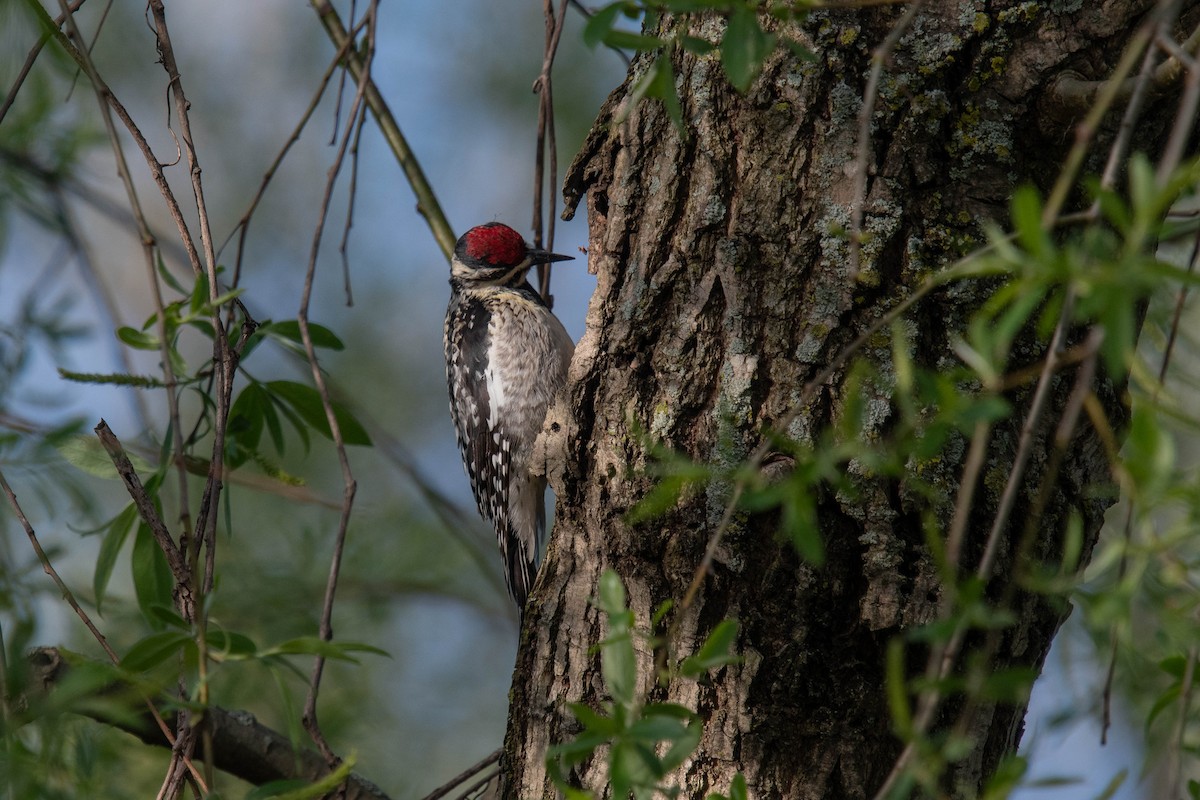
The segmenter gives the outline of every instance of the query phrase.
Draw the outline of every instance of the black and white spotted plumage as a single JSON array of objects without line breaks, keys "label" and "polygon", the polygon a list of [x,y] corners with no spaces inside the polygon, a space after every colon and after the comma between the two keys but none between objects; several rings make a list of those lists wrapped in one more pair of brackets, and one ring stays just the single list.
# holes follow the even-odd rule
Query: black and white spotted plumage
[{"label": "black and white spotted plumage", "polygon": [[574,346],[562,325],[525,278],[532,265],[571,258],[531,249],[517,232],[497,222],[473,228],[458,240],[451,270],[451,296],[443,331],[451,414],[464,464],[480,515],[494,527],[503,559],[507,587],[521,610],[534,581],[546,527],[544,505],[545,477],[531,473],[534,442],[543,425],[549,404],[564,382]]}]

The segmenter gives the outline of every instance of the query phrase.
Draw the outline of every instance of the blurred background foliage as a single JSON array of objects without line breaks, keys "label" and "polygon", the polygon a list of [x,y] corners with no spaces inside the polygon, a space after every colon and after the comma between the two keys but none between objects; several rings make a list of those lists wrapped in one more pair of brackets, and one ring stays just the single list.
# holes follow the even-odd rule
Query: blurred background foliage
[{"label": "blurred background foliage", "polygon": [[[497,747],[503,733],[517,628],[488,532],[474,513],[446,410],[441,334],[449,268],[417,212],[410,187],[371,123],[364,129],[348,259],[353,305],[348,305],[338,247],[347,210],[348,163],[330,213],[310,317],[337,332],[346,349],[321,353],[335,392],[369,429],[376,447],[350,450],[359,486],[334,617],[337,638],[371,642],[391,655],[330,664],[322,689],[321,722],[335,750],[358,755],[358,768],[396,797],[418,797]],[[58,49],[46,47],[0,128],[0,454],[6,474],[55,564],[120,654],[149,631],[132,595],[127,544],[98,615],[91,586],[101,535],[93,532],[129,502],[118,480],[85,474],[58,449],[105,418],[128,448],[154,463],[168,420],[161,392],[65,381],[57,372],[159,374],[157,352],[121,349],[112,333],[119,325],[140,328],[153,311],[138,245],[90,87]],[[420,159],[455,230],[496,219],[530,233],[537,97],[530,88],[541,67],[544,24],[539,3],[383,4],[373,74]],[[223,1],[168,4],[168,15],[188,96],[215,239],[223,243],[245,212],[267,168],[303,114],[334,51],[308,4],[270,0],[248,4]],[[316,633],[342,488],[331,443],[316,435],[307,451],[293,435],[278,465],[304,481],[301,497],[248,463],[228,491],[234,530],[219,526],[219,581],[211,606],[214,624],[265,645]],[[335,131],[343,125],[353,86],[348,84],[339,120],[332,88],[268,189],[246,239],[241,298],[258,322],[295,318]],[[130,745],[133,739],[77,717],[50,715],[38,738],[54,744],[19,796],[146,797],[156,792],[168,754]],[[76,15],[99,69],[164,161],[174,160],[162,72],[141,4],[86,2]],[[30,646],[57,643],[96,656],[100,651],[48,581],[6,504],[0,554],[0,620],[10,665]],[[571,12],[563,36],[554,80],[560,178],[607,92],[622,80],[625,66],[614,53],[581,45],[582,18]],[[221,705],[249,710],[280,731],[296,731],[306,683],[250,663],[230,663],[217,670],[213,692]],[[7,92],[38,35],[22,1],[0,0],[0,83]],[[145,209],[174,276],[191,285],[175,229],[135,149],[124,140]],[[555,308],[577,339],[593,281],[581,260],[554,273]],[[305,361],[269,342],[253,352],[243,365],[256,379],[312,382]],[[557,227],[560,253],[587,244],[583,219]],[[179,349],[193,367],[209,355],[204,337],[184,335]],[[185,210],[192,202],[186,167],[177,164],[166,171]],[[440,519],[428,492],[442,492],[467,513]],[[218,258],[229,269],[236,255],[236,237]],[[199,406],[184,392],[184,418],[193,420]],[[176,518],[168,487],[166,520]],[[307,675],[309,658],[293,662]]]}]

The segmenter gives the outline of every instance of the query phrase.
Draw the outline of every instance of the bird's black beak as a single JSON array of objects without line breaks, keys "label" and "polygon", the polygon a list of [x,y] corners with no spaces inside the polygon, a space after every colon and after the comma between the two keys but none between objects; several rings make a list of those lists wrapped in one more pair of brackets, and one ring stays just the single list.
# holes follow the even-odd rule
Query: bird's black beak
[{"label": "bird's black beak", "polygon": [[570,260],[574,260],[574,256],[551,253],[549,251],[531,248],[527,251],[532,264],[543,264],[560,261]]}]

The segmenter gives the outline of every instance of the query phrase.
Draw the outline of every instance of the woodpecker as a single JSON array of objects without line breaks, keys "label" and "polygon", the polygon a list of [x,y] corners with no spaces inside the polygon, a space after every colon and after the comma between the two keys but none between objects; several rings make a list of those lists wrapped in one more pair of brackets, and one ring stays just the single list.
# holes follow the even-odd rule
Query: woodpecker
[{"label": "woodpecker", "polygon": [[544,477],[531,471],[534,443],[544,423],[549,404],[564,382],[574,346],[563,326],[525,277],[534,265],[573,258],[530,247],[516,230],[494,221],[471,229],[457,240],[451,267],[451,294],[444,325],[444,346],[451,413],[462,458],[480,515],[494,527],[502,557],[508,591],[522,612],[535,575],[545,532]]}]

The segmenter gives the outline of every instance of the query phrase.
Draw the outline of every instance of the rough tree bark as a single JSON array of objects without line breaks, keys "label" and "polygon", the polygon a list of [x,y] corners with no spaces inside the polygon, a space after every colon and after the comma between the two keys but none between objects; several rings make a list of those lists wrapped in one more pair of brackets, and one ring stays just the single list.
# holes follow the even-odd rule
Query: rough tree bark
[{"label": "rough tree bark", "polygon": [[[650,437],[704,462],[736,463],[757,447],[766,429],[793,409],[801,388],[837,353],[930,274],[981,243],[983,220],[1006,221],[1009,196],[1019,183],[1046,184],[1058,171],[1082,109],[1063,108],[1054,90],[1056,79],[1104,80],[1152,1],[1046,2],[931,0],[919,10],[884,71],[873,123],[860,275],[851,279],[847,238],[854,192],[858,118],[872,53],[906,10],[895,6],[813,12],[799,34],[818,56],[814,64],[776,53],[746,97],[728,86],[716,55],[681,55],[674,60],[687,133],[682,138],[657,100],[626,108],[630,88],[650,62],[642,55],[606,105],[565,183],[569,204],[585,195],[590,227],[590,264],[600,276],[564,398],[548,420],[552,483],[559,495],[555,531],[522,632],[505,751],[506,797],[553,797],[544,768],[545,748],[577,732],[565,701],[600,702],[599,655],[589,649],[604,637],[600,613],[589,604],[604,568],[622,576],[641,625],[662,601],[681,598],[729,497],[729,486],[712,485],[652,522],[631,527],[622,516],[654,484],[645,475]],[[687,798],[726,789],[740,770],[757,798],[865,798],[875,794],[899,754],[884,693],[884,651],[893,635],[936,616],[941,588],[920,524],[929,502],[906,493],[904,483],[857,476],[858,498],[818,497],[820,524],[829,557],[820,569],[806,564],[778,536],[774,517],[737,515],[697,601],[680,622],[683,653],[726,616],[740,620],[739,664],[724,668],[706,685],[677,682],[652,694],[696,708],[706,721],[700,749],[677,776]],[[1081,512],[1090,549],[1107,505],[1085,489],[1109,480],[1105,460],[1092,429],[1078,433],[1045,515],[1036,552],[1055,553],[1067,511]],[[925,299],[907,316],[915,360],[932,369],[955,362],[947,341],[985,297],[986,286],[959,285]],[[955,793],[969,794],[1019,740],[1025,707],[990,704],[973,717],[974,749],[949,779]],[[1012,460],[1026,391],[1016,391],[1014,420],[993,433],[962,562],[973,568]],[[1040,667],[1064,610],[1038,596],[1017,592],[1019,623],[1004,634],[995,661]],[[786,431],[801,443],[838,417],[847,375],[841,370]],[[1003,591],[1011,580],[1016,536],[1005,536],[989,591]],[[931,468],[951,498],[961,475],[961,454]],[[887,401],[872,397],[871,432],[885,433],[895,416]],[[892,342],[883,336],[863,352],[887,375]],[[1035,487],[1048,447],[1039,435],[1028,483]],[[603,785],[599,758],[577,776],[585,786]],[[1163,129],[1145,116],[1140,145],[1150,149]],[[691,21],[700,35],[719,34],[719,20]],[[1068,370],[1054,386],[1060,408],[1074,374]],[[640,672],[650,689],[653,654],[642,650]],[[1032,488],[1019,499],[1015,520],[1032,504]],[[1180,23],[1195,23],[1196,2],[1188,2]],[[1110,415],[1121,418],[1116,392],[1108,391]],[[1032,347],[1018,357],[1035,364],[1043,354]],[[945,523],[948,504],[931,509]]]}]

